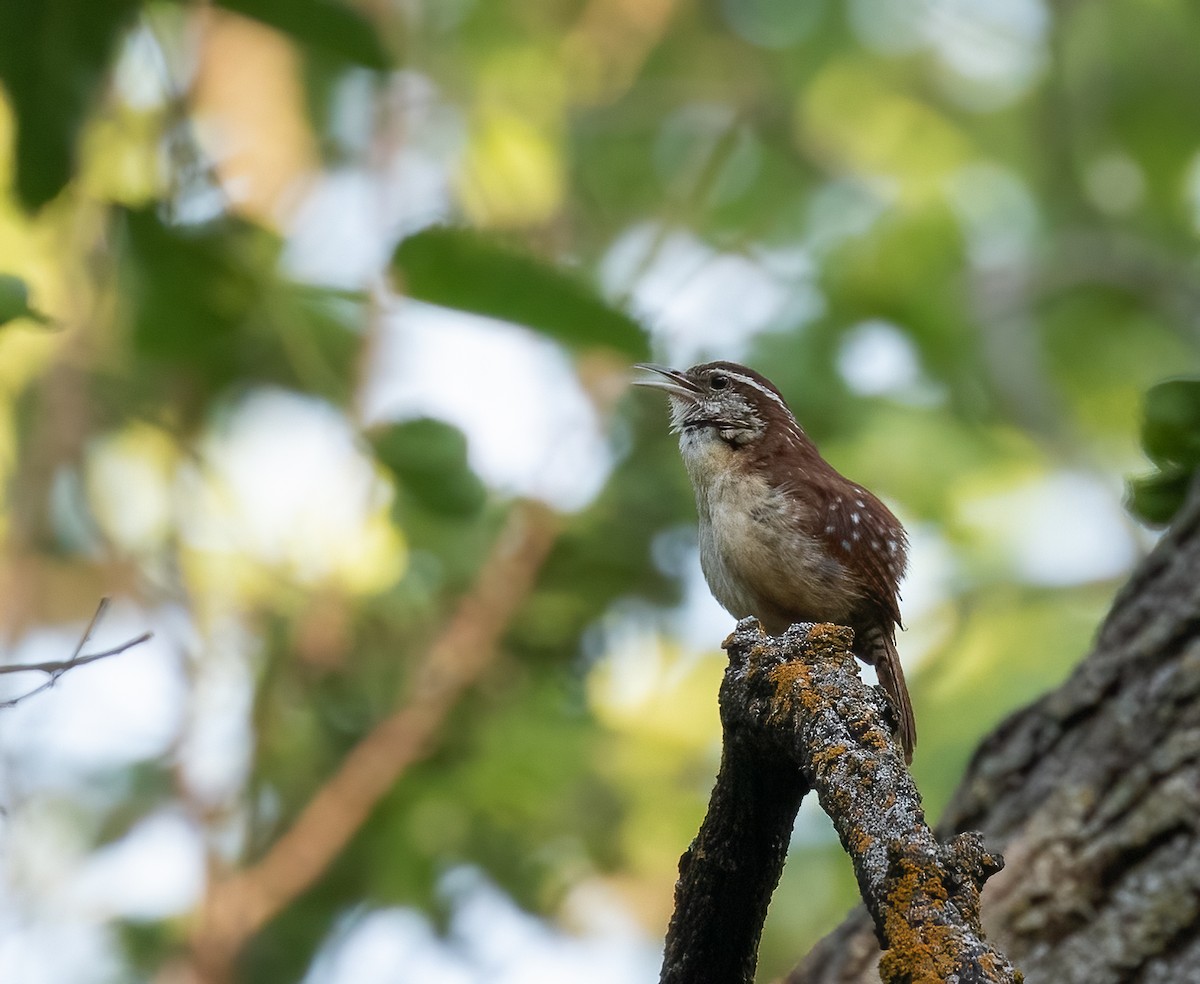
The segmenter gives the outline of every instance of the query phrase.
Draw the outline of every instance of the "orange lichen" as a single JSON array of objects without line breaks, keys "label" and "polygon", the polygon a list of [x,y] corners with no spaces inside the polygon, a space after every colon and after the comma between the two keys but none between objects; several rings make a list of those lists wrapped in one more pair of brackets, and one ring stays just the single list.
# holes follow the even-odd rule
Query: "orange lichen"
[{"label": "orange lichen", "polygon": [[862,856],[872,847],[875,839],[864,831],[858,830],[853,830],[848,837],[848,847],[855,855]]},{"label": "orange lichen", "polygon": [[767,672],[768,679],[773,686],[775,694],[775,704],[780,714],[791,713],[791,701],[796,700],[805,711],[812,712],[820,708],[822,701],[812,684],[811,667],[801,661],[793,661],[774,666]]},{"label": "orange lichen", "polygon": [[853,631],[847,627],[829,623],[818,623],[811,628],[808,635],[808,643],[814,647],[821,645],[843,651],[849,649],[853,641]]},{"label": "orange lichen", "polygon": [[767,675],[777,692],[800,685],[807,688],[812,687],[811,668],[803,662],[797,661],[792,661],[772,666]]},{"label": "orange lichen", "polygon": [[843,744],[835,744],[827,747],[817,752],[814,756],[814,764],[818,765],[831,763],[841,756],[847,753],[848,747]]},{"label": "orange lichen", "polygon": [[899,861],[900,874],[890,886],[885,902],[884,925],[889,947],[880,960],[879,971],[883,982],[902,981],[917,984],[941,984],[962,965],[965,956],[962,950],[964,939],[962,930],[957,927],[921,922],[914,926],[908,921],[914,913],[933,904],[945,902],[947,895],[940,873],[932,862],[922,863],[910,857]]}]

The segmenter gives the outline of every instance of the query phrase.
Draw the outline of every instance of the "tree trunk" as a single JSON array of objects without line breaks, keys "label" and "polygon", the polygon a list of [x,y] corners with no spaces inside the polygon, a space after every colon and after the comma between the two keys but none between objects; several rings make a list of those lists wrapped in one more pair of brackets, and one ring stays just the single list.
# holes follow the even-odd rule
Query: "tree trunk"
[{"label": "tree trunk", "polygon": [[[938,827],[943,840],[966,828],[982,830],[989,849],[1002,852],[1007,865],[983,890],[983,924],[989,936],[1024,971],[1029,984],[1182,984],[1200,980],[1200,485],[1196,486],[1172,527],[1118,595],[1091,652],[1063,686],[1009,718],[983,742]],[[788,976],[788,984],[878,984],[879,953],[868,915],[859,908]]]}]

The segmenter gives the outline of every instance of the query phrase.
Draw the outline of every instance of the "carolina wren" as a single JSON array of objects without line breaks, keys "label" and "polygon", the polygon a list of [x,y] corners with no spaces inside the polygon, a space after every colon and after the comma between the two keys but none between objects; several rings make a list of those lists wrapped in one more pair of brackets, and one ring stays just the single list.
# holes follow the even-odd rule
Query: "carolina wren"
[{"label": "carolina wren", "polygon": [[896,627],[900,624],[899,585],[907,566],[907,536],[900,522],[876,496],[842,476],[821,455],[795,419],[777,388],[758,372],[732,362],[710,362],[682,371],[646,364],[637,366],[657,375],[637,383],[666,391],[670,400],[672,423],[697,500],[701,565],[711,591],[722,606],[737,618],[757,616],[767,631],[776,635],[795,622],[834,622],[854,629],[854,654],[876,668],[878,679],[894,704],[906,758],[910,762],[916,738],[915,720],[895,642]]}]

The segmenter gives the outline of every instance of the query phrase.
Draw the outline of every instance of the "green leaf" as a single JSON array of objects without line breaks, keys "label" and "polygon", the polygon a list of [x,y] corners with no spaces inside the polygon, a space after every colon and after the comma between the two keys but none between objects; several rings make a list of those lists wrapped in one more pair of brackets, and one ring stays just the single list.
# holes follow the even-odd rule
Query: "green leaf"
[{"label": "green leaf", "polygon": [[1156,473],[1128,480],[1126,500],[1129,510],[1150,525],[1166,525],[1171,521],[1185,500],[1192,481],[1200,465],[1200,380],[1176,379],[1153,386],[1146,394],[1142,436],[1144,451],[1160,467]]},{"label": "green leaf", "polygon": [[648,357],[647,338],[638,323],[600,298],[593,290],[573,276],[529,256],[502,247],[482,235],[466,230],[441,227],[426,229],[400,242],[393,257],[393,266],[403,279],[402,290],[415,299],[525,325],[568,344],[608,346],[636,359]]},{"label": "green leaf", "polygon": [[29,307],[28,300],[28,288],[25,282],[19,278],[8,274],[0,274],[0,325],[22,318],[33,320],[39,323],[47,323],[49,319],[43,314]]},{"label": "green leaf", "polygon": [[1142,442],[1147,455],[1159,465],[1177,465],[1190,468],[1200,465],[1200,380],[1169,380],[1151,388],[1147,393],[1145,401],[1145,415],[1142,432]]},{"label": "green leaf", "polygon": [[1126,504],[1130,511],[1150,525],[1163,526],[1169,524],[1184,502],[1194,474],[1192,469],[1173,468],[1147,476],[1130,479],[1127,484]]},{"label": "green leaf", "polygon": [[90,109],[103,93],[102,80],[107,71],[123,31],[132,23],[141,5],[135,0],[0,0],[0,80],[5,88],[16,119],[16,194],[22,205],[32,211],[54,198],[72,177],[79,135]]},{"label": "green leaf", "polygon": [[392,66],[393,59],[382,43],[373,24],[352,8],[336,0],[218,0],[219,6],[260,21],[289,35],[305,46],[329,52],[355,64],[378,70],[386,70]]},{"label": "green leaf", "polygon": [[483,505],[486,495],[485,487],[467,464],[467,442],[461,431],[446,423],[429,417],[390,426],[371,437],[376,457],[420,503],[433,512],[444,515],[464,516],[476,513]]}]

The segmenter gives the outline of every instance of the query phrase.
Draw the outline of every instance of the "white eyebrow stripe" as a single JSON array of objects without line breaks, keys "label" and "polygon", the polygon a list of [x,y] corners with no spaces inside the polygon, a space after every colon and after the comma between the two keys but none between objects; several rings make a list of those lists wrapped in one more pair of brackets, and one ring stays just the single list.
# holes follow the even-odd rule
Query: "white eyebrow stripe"
[{"label": "white eyebrow stripe", "polygon": [[745,383],[751,386],[778,404],[790,413],[790,411],[785,402],[779,395],[756,380],[752,378],[738,373],[722,370],[729,377]]}]

